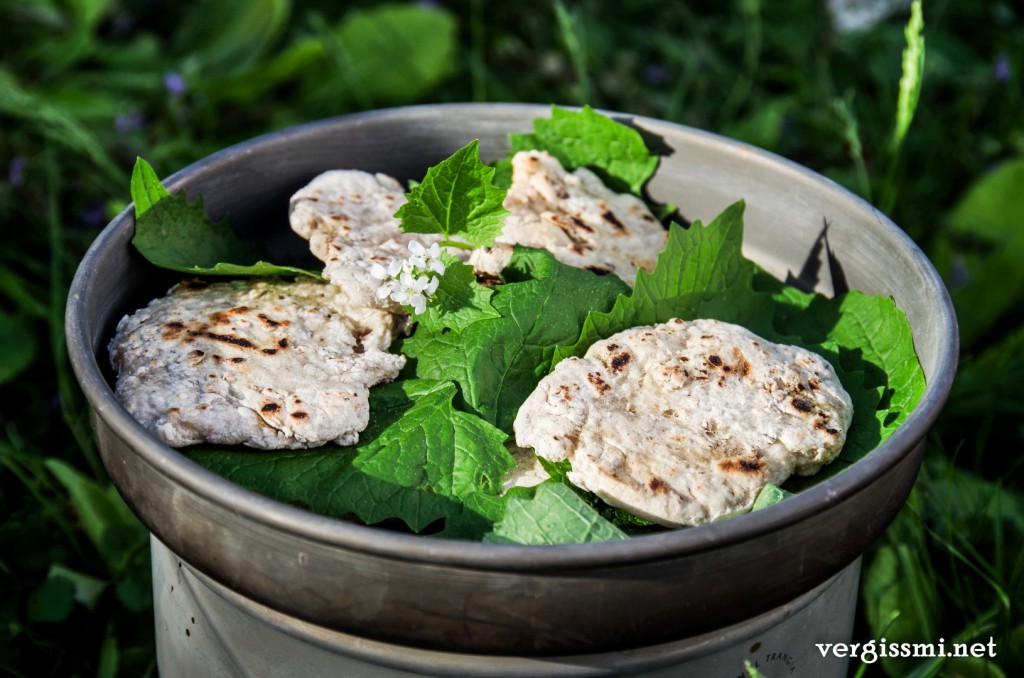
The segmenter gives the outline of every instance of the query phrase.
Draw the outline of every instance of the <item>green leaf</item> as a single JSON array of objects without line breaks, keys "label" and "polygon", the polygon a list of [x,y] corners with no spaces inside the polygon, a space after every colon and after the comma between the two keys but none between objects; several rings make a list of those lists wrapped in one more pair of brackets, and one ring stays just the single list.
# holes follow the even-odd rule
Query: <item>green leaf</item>
[{"label": "green leaf", "polygon": [[460,333],[471,324],[480,320],[500,317],[499,312],[492,306],[490,299],[495,291],[478,283],[473,271],[473,267],[463,263],[453,256],[442,254],[442,260],[445,264],[445,273],[440,278],[438,287],[424,313],[417,315],[416,320],[424,325],[430,332],[437,333],[449,328]]},{"label": "green leaf", "polygon": [[495,170],[493,181],[495,185],[507,190],[511,187],[513,171],[511,157],[505,157],[494,160],[491,165]]},{"label": "green leaf", "polygon": [[889,297],[873,296],[854,291],[832,299],[789,288],[775,296],[775,327],[780,333],[797,337],[807,346],[834,344],[839,346],[839,366],[848,371],[865,371],[864,385],[869,388],[884,387],[893,393],[893,407],[904,414],[897,419],[887,422],[888,427],[895,428],[919,399],[925,387],[924,378],[916,358],[911,331],[904,312]]},{"label": "green leaf", "polygon": [[744,659],[744,668],[749,678],[766,678],[748,659]]},{"label": "green leaf", "polygon": [[452,403],[456,390],[450,382],[418,398],[406,414],[379,435],[372,446],[362,445],[354,463],[357,468],[374,477],[397,482],[404,487],[424,488],[446,497],[459,498],[478,492],[493,494],[500,492],[502,478],[513,463],[503,445],[506,435],[466,413],[455,410]]},{"label": "green leaf", "polygon": [[413,103],[427,95],[455,71],[458,27],[454,15],[441,8],[410,4],[391,4],[352,11],[332,26],[316,11],[306,12],[300,23],[309,24],[288,45],[249,65],[245,70],[220,76],[204,84],[204,94],[215,100],[229,100],[244,104],[255,103],[268,96],[273,88],[288,87],[288,97],[299,105],[294,110],[337,111],[352,107],[367,108],[388,104]]},{"label": "green leaf", "polygon": [[630,536],[661,531],[665,528],[620,508],[608,504],[596,494],[575,485],[568,479],[568,474],[571,470],[571,462],[567,459],[560,462],[552,462],[537,455],[537,460],[553,481],[559,482],[568,487],[603,518]]},{"label": "green leaf", "polygon": [[67,490],[82,529],[99,552],[103,553],[104,534],[110,525],[140,525],[135,517],[112,485],[102,486],[82,474],[61,460],[50,458],[44,462],[45,467]]},{"label": "green leaf", "polygon": [[624,539],[628,536],[602,517],[570,488],[558,481],[548,481],[532,488],[520,488],[510,493],[504,515],[495,525],[492,532],[484,536],[485,542],[528,544],[532,545],[549,544],[586,543]]},{"label": "green leaf", "polygon": [[767,483],[758,494],[750,511],[756,511],[762,509],[780,502],[786,498],[794,494],[771,483]]},{"label": "green leaf", "polygon": [[49,579],[61,578],[72,582],[74,589],[74,600],[91,610],[95,609],[100,597],[110,584],[107,582],[66,567],[60,564],[53,564],[50,568],[48,575]]},{"label": "green leaf", "polygon": [[200,198],[190,204],[183,193],[165,197],[151,204],[137,219],[132,243],[151,263],[164,268],[197,275],[273,275],[286,276],[305,275],[319,277],[316,273],[293,267],[276,265],[260,260],[258,251],[252,244],[241,239],[232,231],[227,218],[215,223],[207,217]]},{"label": "green leaf", "polygon": [[493,184],[495,170],[479,161],[478,141],[474,140],[437,165],[430,168],[422,181],[407,194],[407,201],[394,216],[400,219],[402,231],[414,233],[440,233],[449,238],[457,237],[475,247],[490,246],[501,232],[508,212],[502,205],[507,192]]},{"label": "green leaf", "polygon": [[509,283],[495,286],[492,304],[501,317],[483,319],[468,326],[462,332],[434,331],[421,324],[412,336],[403,342],[401,349],[414,363],[415,373],[419,378],[449,380],[458,383],[465,408],[508,433],[521,404],[548,371],[556,345],[572,342],[578,336],[585,316],[591,310],[609,308],[617,296],[630,289],[615,276],[598,276],[591,272],[562,264],[546,251],[518,247],[503,275]]},{"label": "green leaf", "polygon": [[966,262],[966,282],[952,288],[952,296],[957,312],[962,342],[965,348],[972,346],[1003,317],[1019,305],[1017,300],[1024,294],[1024,266],[1019,265],[1024,258],[1024,193],[1019,188],[1024,185],[1024,159],[1018,158],[1003,163],[974,182],[950,214],[948,224],[951,234],[963,243],[959,248]]},{"label": "green leaf", "polygon": [[33,323],[28,317],[20,314],[8,314],[0,309],[0,385],[9,382],[31,364],[36,354],[37,344]]},{"label": "green leaf", "polygon": [[360,92],[360,99],[373,104],[401,103],[415,101],[435,88],[455,71],[457,48],[457,21],[451,13],[441,8],[396,3],[350,12],[337,28],[336,35],[346,84]]},{"label": "green leaf", "polygon": [[135,209],[136,220],[154,204],[165,198],[170,198],[170,194],[160,181],[155,171],[149,163],[141,157],[137,157],[132,173],[130,185],[130,190]]},{"label": "green leaf", "polygon": [[[971,237],[990,243],[1003,243],[1019,234],[1024,228],[1024,196],[1019,189],[1024,183],[1024,158],[1015,158],[1002,163],[973,183],[949,215],[949,226],[952,232],[958,236]],[[1018,239],[1014,244],[1019,247],[1024,246],[1024,241]]]},{"label": "green leaf", "polygon": [[457,390],[452,383],[411,380],[378,387],[371,391],[371,422],[356,447],[343,448],[328,446],[308,451],[258,451],[194,449],[187,452],[191,458],[207,468],[243,486],[276,499],[305,507],[316,513],[339,517],[354,516],[368,525],[397,518],[417,533],[438,520],[465,520],[463,500],[477,493],[495,495],[500,491],[503,475],[514,463],[503,445],[506,435],[472,415],[456,410],[452,402]]},{"label": "green leaf", "polygon": [[585,167],[592,170],[612,189],[621,192],[626,190],[640,196],[644,183],[655,173],[659,158],[648,150],[641,135],[637,130],[598,113],[588,106],[584,106],[579,112],[553,107],[551,119],[538,118],[534,120],[533,134],[514,134],[510,136],[510,145],[513,151],[530,150],[544,150],[554,155],[567,170]]},{"label": "green leaf", "polygon": [[67,618],[73,607],[75,596],[75,587],[72,581],[62,576],[49,577],[29,596],[27,610],[29,620],[37,622],[60,622]]},{"label": "green leaf", "polygon": [[116,678],[118,673],[118,669],[120,662],[120,653],[118,647],[117,639],[112,625],[108,625],[100,651],[99,662],[96,673],[97,678]]},{"label": "green leaf", "polygon": [[198,266],[183,266],[179,267],[167,265],[163,267],[195,275],[230,276],[273,276],[292,277],[300,275],[319,278],[319,274],[313,271],[289,266],[284,266],[260,260],[252,264],[218,263],[210,267]]},{"label": "green leaf", "polygon": [[128,575],[118,582],[115,589],[118,601],[128,610],[138,613],[145,612],[153,608],[151,570],[147,567],[137,566],[130,569]]},{"label": "green leaf", "polygon": [[579,339],[574,345],[562,346],[555,353],[555,363],[571,355],[581,356],[595,342],[632,327],[666,322],[674,317],[684,319],[711,318],[743,325],[758,334],[771,330],[770,299],[751,292],[755,266],[741,254],[744,203],[740,201],[727,208],[706,227],[697,220],[688,230],[672,224],[666,244],[652,273],[639,270],[632,294],[618,299],[612,309],[604,313],[596,312],[588,315]]}]

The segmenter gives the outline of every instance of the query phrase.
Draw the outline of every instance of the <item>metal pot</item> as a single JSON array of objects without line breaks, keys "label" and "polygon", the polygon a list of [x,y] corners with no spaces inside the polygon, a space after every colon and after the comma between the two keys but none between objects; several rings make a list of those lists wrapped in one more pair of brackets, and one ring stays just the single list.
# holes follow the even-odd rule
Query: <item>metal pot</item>
[{"label": "metal pot", "polygon": [[[755,616],[806,593],[852,563],[884,529],[900,509],[916,477],[923,454],[923,440],[949,393],[957,356],[957,324],[944,286],[925,256],[907,236],[873,207],[825,178],[770,153],[702,131],[637,116],[629,121],[669,149],[648,189],[654,199],[678,204],[686,218],[708,220],[739,197],[747,201],[745,253],[780,278],[800,270],[828,221],[827,243],[850,288],[894,297],[907,314],[929,386],[908,420],[873,453],[832,479],[762,511],[707,526],[606,543],[542,547],[453,542],[385,531],[313,514],[257,495],[210,473],[149,435],[113,397],[106,347],[118,318],[164,292],[172,279],[145,263],[132,249],[133,216],[130,208],[113,220],[88,251],[74,279],[67,309],[68,348],[78,379],[93,408],[97,440],[108,471],[127,502],[157,538],[201,574],[256,602],[319,627],[393,643],[456,652],[540,655],[581,653],[639,647],[705,632]],[[252,233],[287,232],[287,198],[316,174],[331,168],[359,168],[411,179],[475,137],[485,160],[503,154],[509,132],[529,131],[532,119],[550,114],[546,106],[503,104],[458,104],[401,108],[352,115],[276,132],[219,152],[171,176],[168,189],[202,196],[212,216],[230,213],[237,228]],[[818,291],[832,293],[827,266],[819,276]]]}]

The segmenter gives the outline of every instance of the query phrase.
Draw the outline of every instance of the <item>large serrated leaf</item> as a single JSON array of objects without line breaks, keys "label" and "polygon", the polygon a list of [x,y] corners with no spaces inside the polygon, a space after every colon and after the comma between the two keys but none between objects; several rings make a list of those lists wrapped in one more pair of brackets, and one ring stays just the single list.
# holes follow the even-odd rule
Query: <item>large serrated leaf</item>
[{"label": "large serrated leaf", "polygon": [[136,208],[136,223],[132,243],[147,260],[160,267],[196,275],[259,276],[302,276],[319,277],[318,273],[290,266],[282,266],[261,260],[259,250],[253,244],[238,237],[233,231],[227,218],[213,223],[206,214],[201,197],[190,204],[183,193],[172,195],[163,187],[150,165],[139,157],[132,174],[131,191]]},{"label": "large serrated leaf", "polygon": [[496,543],[514,543],[534,545],[595,542],[624,539],[628,536],[601,516],[596,510],[585,502],[569,487],[559,481],[549,481],[533,488],[525,489],[519,488],[508,497],[504,515],[494,526],[493,532],[484,535],[484,541]]},{"label": "large serrated leaf", "polygon": [[567,170],[586,167],[594,171],[613,189],[619,191],[627,190],[639,196],[644,184],[654,173],[658,164],[658,157],[649,151],[640,133],[630,127],[598,113],[588,106],[584,106],[579,112],[553,107],[551,119],[539,118],[534,120],[533,134],[514,134],[510,136],[510,145],[513,151],[528,150],[544,150],[554,155]]},{"label": "large serrated leaf", "polygon": [[452,383],[415,380],[384,385],[371,390],[371,424],[362,434],[359,446],[344,448],[328,446],[308,451],[265,451],[192,449],[188,456],[207,468],[243,486],[279,500],[303,506],[316,513],[338,517],[353,516],[368,524],[397,518],[417,533],[438,520],[457,519],[467,510],[461,500],[477,493],[497,495],[505,472],[513,463],[503,444],[506,435],[471,415],[455,410],[452,404],[456,391]]},{"label": "large serrated leaf", "polygon": [[508,212],[502,205],[507,191],[494,185],[495,170],[480,161],[478,151],[479,142],[474,140],[437,165],[429,168],[423,180],[407,194],[407,201],[394,215],[401,220],[402,231],[413,233],[439,233],[449,238],[456,237],[476,247],[492,245],[504,226],[504,219]]},{"label": "large serrated leaf", "polygon": [[422,325],[400,348],[414,362],[415,374],[421,378],[451,380],[458,384],[467,409],[508,432],[521,404],[548,370],[556,346],[573,341],[579,334],[583,319],[591,309],[607,309],[619,294],[628,292],[628,287],[615,276],[599,276],[591,272],[562,264],[546,251],[518,248],[504,274],[511,283],[496,286],[492,304],[502,317],[479,320],[460,333],[445,331],[435,332]]},{"label": "large serrated leaf", "polygon": [[580,356],[595,342],[631,327],[666,322],[674,317],[683,319],[710,318],[741,324],[755,332],[770,330],[770,299],[751,291],[755,266],[741,255],[744,203],[740,201],[728,207],[705,228],[698,220],[687,230],[673,224],[665,247],[652,273],[639,270],[632,295],[620,297],[608,312],[588,314],[580,339],[574,345],[559,347],[554,358],[555,363],[571,355]]}]

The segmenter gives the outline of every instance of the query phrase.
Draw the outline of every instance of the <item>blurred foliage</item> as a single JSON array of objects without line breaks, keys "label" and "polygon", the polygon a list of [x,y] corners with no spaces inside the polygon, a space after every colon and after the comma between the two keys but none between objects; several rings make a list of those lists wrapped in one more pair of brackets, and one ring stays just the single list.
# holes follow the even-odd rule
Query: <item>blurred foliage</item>
[{"label": "blurred foliage", "polygon": [[85,249],[104,223],[127,202],[130,171],[137,155],[146,156],[164,175],[238,141],[278,128],[357,110],[410,103],[476,100],[584,104],[681,122],[743,139],[813,168],[881,206],[925,249],[947,281],[961,320],[964,353],[950,404],[929,440],[928,460],[910,505],[865,561],[864,608],[857,634],[867,637],[996,639],[1001,651],[994,664],[883,665],[894,675],[982,674],[997,664],[1008,676],[1024,673],[1022,454],[1024,447],[1024,280],[1023,269],[1024,96],[1024,9],[1009,0],[972,3],[932,0],[924,3],[925,62],[917,116],[895,147],[906,11],[853,33],[835,30],[825,0],[767,3],[759,0],[607,3],[552,0],[493,3],[476,0],[390,4],[314,0],[0,0],[0,217],[6,242],[0,253],[0,510],[0,669],[11,675],[152,675],[155,671],[146,533],[109,486],[92,441],[87,412],[64,353],[63,314],[68,282]]}]

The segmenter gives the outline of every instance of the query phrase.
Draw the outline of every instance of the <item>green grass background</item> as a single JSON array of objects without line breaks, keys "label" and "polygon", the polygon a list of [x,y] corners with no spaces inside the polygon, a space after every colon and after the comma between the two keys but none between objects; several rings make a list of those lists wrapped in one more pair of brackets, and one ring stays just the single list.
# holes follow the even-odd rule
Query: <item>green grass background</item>
[{"label": "green grass background", "polygon": [[460,101],[524,101],[594,106],[677,121],[733,136],[781,154],[832,178],[879,205],[923,247],[948,283],[960,318],[963,347],[960,371],[948,405],[929,439],[926,463],[906,509],[866,556],[856,634],[859,642],[883,636],[892,642],[996,640],[996,659],[948,662],[908,660],[850,668],[871,675],[1024,676],[1024,499],[1021,462],[1024,443],[1024,9],[1017,1],[924,1],[926,56],[919,106],[905,138],[895,133],[908,8],[905,3],[858,31],[839,30],[825,0],[656,2],[448,1],[395,4],[290,0],[0,0],[0,229],[0,658],[0,676],[138,676],[155,674],[147,536],[110,487],[93,443],[86,408],[64,354],[63,315],[68,283],[87,245],[128,199],[128,178],[137,154],[148,159],[162,176],[240,140],[271,130],[348,112],[409,103]]}]

